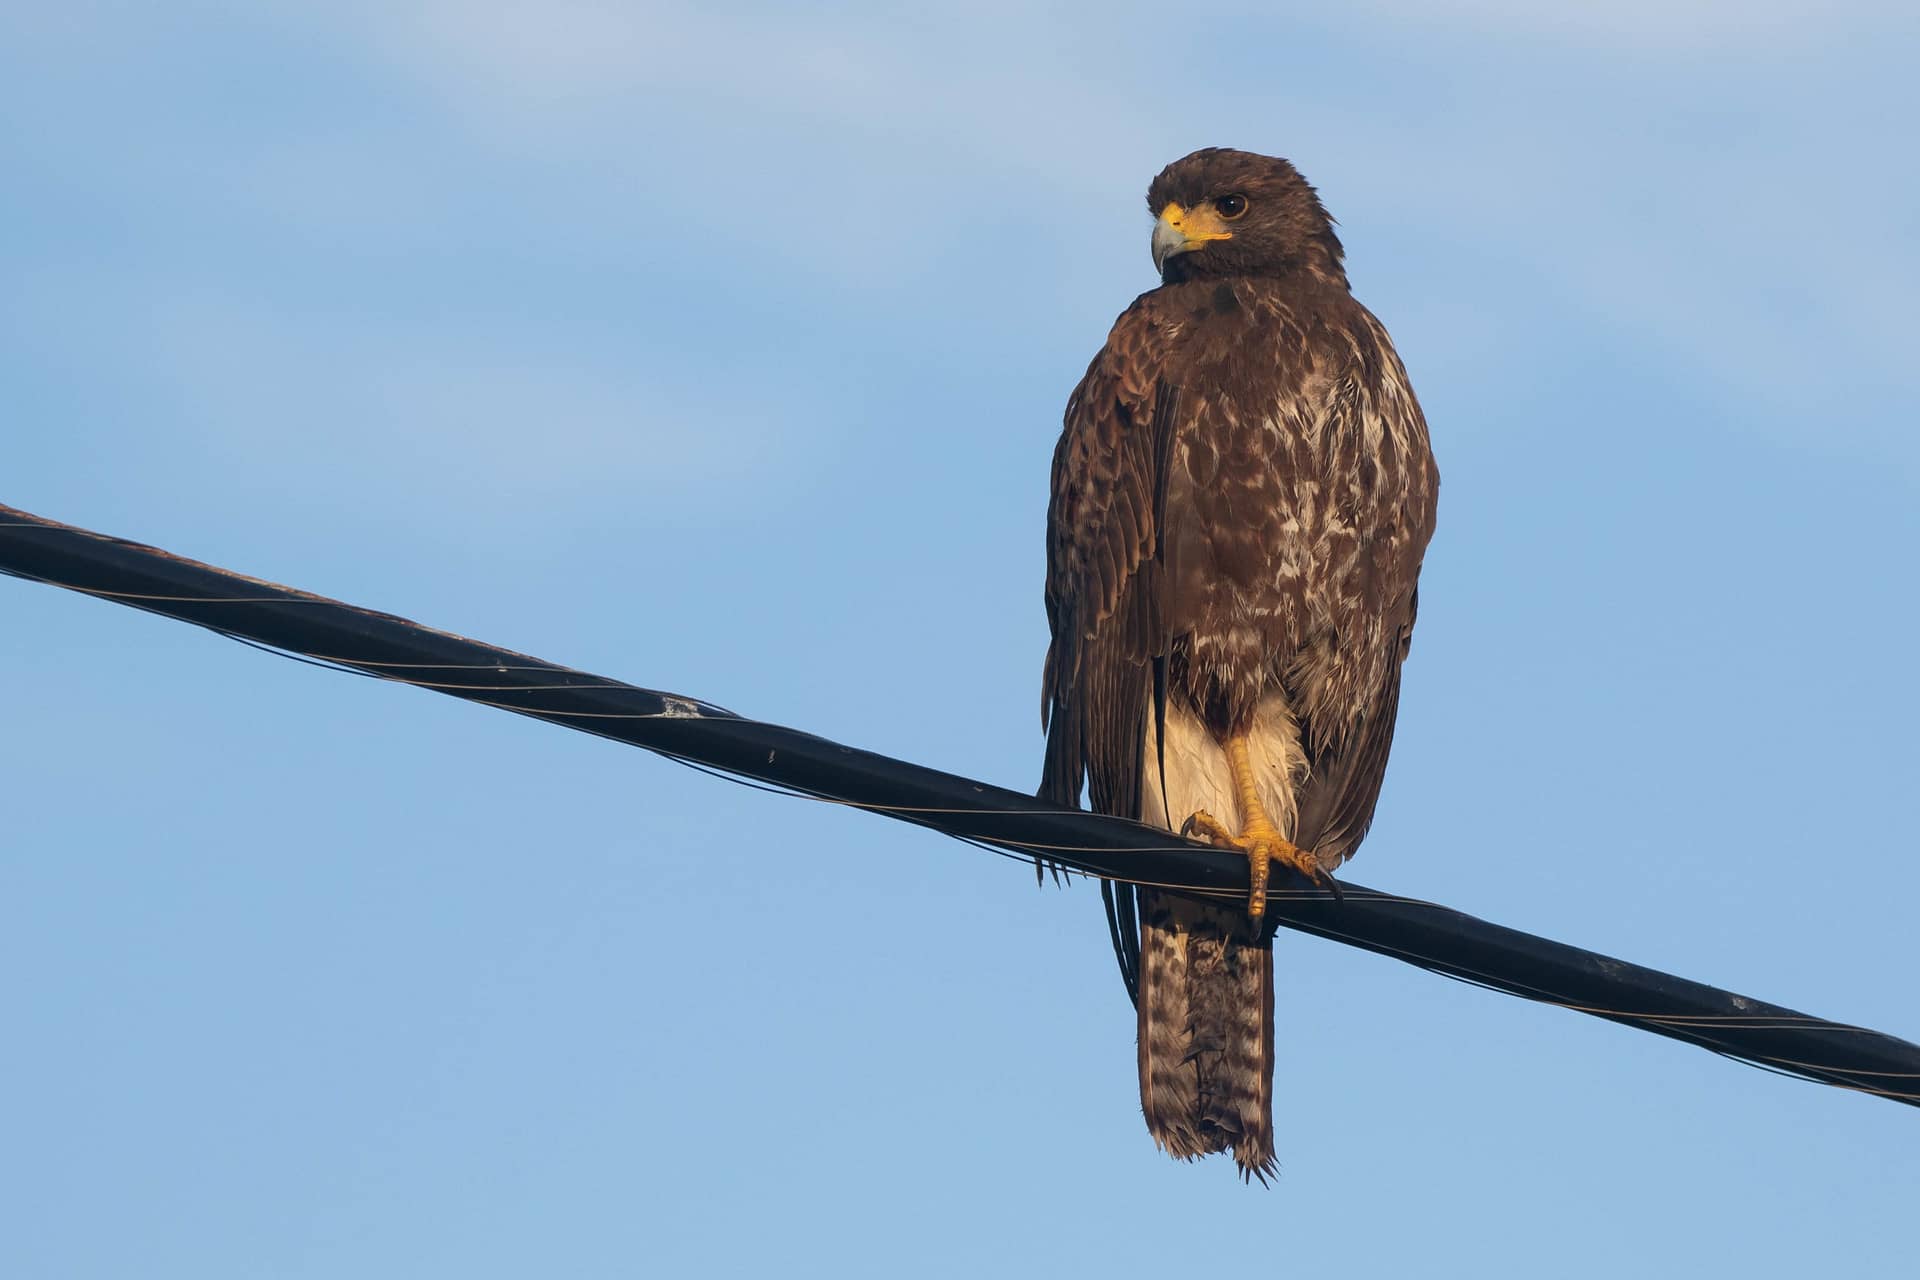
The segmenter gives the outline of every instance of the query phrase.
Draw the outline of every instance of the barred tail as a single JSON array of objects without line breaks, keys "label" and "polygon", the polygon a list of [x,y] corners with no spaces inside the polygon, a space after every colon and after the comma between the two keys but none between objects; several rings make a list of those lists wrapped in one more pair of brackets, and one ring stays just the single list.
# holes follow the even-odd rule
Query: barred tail
[{"label": "barred tail", "polygon": [[1244,1176],[1265,1180],[1276,1170],[1271,1101],[1274,1063],[1272,954],[1242,908],[1214,908],[1147,890],[1140,890],[1139,1065],[1143,1113],[1156,1144],[1173,1156],[1187,1159],[1230,1149]]}]

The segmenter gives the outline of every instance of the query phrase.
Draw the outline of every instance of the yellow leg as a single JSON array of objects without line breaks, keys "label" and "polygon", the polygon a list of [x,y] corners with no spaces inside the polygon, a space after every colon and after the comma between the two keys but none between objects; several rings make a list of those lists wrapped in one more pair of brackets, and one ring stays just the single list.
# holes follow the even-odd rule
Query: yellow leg
[{"label": "yellow leg", "polygon": [[1261,804],[1249,753],[1247,735],[1230,736],[1224,745],[1237,796],[1243,828],[1237,835],[1205,811],[1197,811],[1188,818],[1180,830],[1183,836],[1199,833],[1218,847],[1239,849],[1250,858],[1249,915],[1257,922],[1264,919],[1271,862],[1277,859],[1317,885],[1338,893],[1332,880],[1311,853],[1300,849],[1283,836]]}]

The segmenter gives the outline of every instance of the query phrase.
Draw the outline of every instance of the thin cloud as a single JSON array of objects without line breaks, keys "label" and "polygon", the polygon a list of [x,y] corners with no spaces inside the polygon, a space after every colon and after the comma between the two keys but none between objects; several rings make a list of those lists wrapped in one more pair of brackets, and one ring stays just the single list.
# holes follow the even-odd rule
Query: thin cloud
[{"label": "thin cloud", "polygon": [[[503,217],[577,256],[670,269],[709,258],[789,304],[806,288],[915,294],[1001,267],[1010,251],[1045,261],[1061,282],[1107,277],[1118,255],[1139,271],[1139,191],[1154,168],[1186,148],[1210,142],[1281,146],[1298,157],[1360,240],[1355,260],[1368,298],[1419,289],[1404,264],[1383,277],[1363,236],[1391,229],[1416,263],[1457,254],[1495,265],[1483,298],[1448,299],[1448,306],[1496,308],[1507,277],[1640,343],[1651,355],[1708,371],[1777,431],[1831,397],[1838,367],[1853,386],[1910,387],[1916,266],[1903,213],[1920,197],[1909,168],[1885,163],[1901,104],[1861,107],[1871,77],[1830,49],[1845,34],[1905,21],[1893,7],[1764,3],[1526,5],[1516,0],[1374,0],[1317,30],[1417,60],[1375,68],[1356,55],[1352,74],[1377,82],[1313,84],[1266,67],[1289,43],[1289,25],[1249,8],[1234,48],[1210,48],[1198,33],[1165,31],[1162,11],[990,5],[955,12],[826,14],[564,1],[547,7],[426,0],[411,4],[282,10],[276,20],[412,110],[394,132],[313,133],[249,151],[235,197],[334,236],[431,238],[444,226]],[[567,371],[544,376],[574,394],[580,414],[618,417],[620,371]],[[1910,459],[1912,445],[1886,423],[1842,418],[1826,434]],[[1169,97],[1160,75],[1174,36],[1197,41],[1172,52],[1221,64]],[[1793,112],[1763,101],[1753,58],[1772,59],[1803,100]],[[1648,50],[1687,53],[1685,72],[1648,70]],[[1497,361],[1499,333],[1478,329],[1467,354]],[[1693,57],[1704,40],[1749,59]]]},{"label": "thin cloud", "polygon": [[810,424],[804,437],[796,406],[762,404],[749,387],[723,385],[698,371],[534,352],[512,331],[488,336],[471,328],[437,336],[429,325],[388,332],[337,316],[289,314],[247,298],[202,291],[143,297],[117,332],[88,323],[98,359],[148,381],[180,447],[299,477],[307,487],[324,477],[355,494],[399,493],[429,507],[491,511],[519,503],[547,507],[644,488],[646,507],[690,527],[700,524],[703,491],[724,484],[731,500],[776,504],[804,491],[809,459],[834,432],[832,423]]},{"label": "thin cloud", "polygon": [[1685,56],[1771,50],[1803,53],[1813,47],[1842,41],[1865,32],[1912,30],[1915,24],[1911,6],[1894,3],[1800,0],[1566,0],[1538,4],[1531,0],[1357,0],[1346,12],[1431,31],[1472,31],[1488,37],[1557,45],[1570,51]]}]

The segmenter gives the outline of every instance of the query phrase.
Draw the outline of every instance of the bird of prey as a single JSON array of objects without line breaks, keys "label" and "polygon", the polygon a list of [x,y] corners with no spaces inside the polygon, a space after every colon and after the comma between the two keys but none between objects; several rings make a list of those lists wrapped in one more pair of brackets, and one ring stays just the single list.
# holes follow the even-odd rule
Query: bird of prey
[{"label": "bird of prey", "polygon": [[1316,192],[1286,159],[1210,147],[1173,162],[1149,185],[1153,259],[1163,281],[1124,311],[1069,401],[1052,468],[1045,598],[1052,638],[1043,678],[1044,799],[1073,807],[1085,783],[1090,808],[1194,835],[1249,856],[1251,891],[1247,904],[1209,905],[1142,886],[1102,884],[1114,946],[1137,1011],[1141,1102],[1151,1136],[1168,1154],[1185,1159],[1230,1149],[1244,1177],[1265,1179],[1276,1170],[1271,1108],[1274,1069],[1272,924],[1264,918],[1271,861],[1323,886],[1363,840],[1380,793],[1417,606],[1416,581],[1434,524],[1438,479],[1423,415],[1386,330],[1350,293],[1341,244]]}]

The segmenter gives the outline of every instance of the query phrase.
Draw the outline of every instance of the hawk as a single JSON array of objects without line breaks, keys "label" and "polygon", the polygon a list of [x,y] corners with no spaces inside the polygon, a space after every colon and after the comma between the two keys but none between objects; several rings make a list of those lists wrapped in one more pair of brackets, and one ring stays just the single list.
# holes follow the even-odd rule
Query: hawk
[{"label": "hawk", "polygon": [[1086,784],[1089,806],[1243,851],[1251,862],[1247,905],[1209,905],[1142,886],[1102,884],[1116,955],[1137,1010],[1140,1093],[1147,1126],[1158,1147],[1181,1159],[1230,1149],[1244,1177],[1265,1179],[1276,1170],[1271,1109],[1274,1066],[1272,931],[1264,910],[1273,860],[1321,886],[1362,841],[1379,797],[1417,605],[1417,578],[1434,525],[1438,477],[1422,412],[1384,327],[1351,295],[1333,222],[1314,190],[1286,159],[1210,147],[1171,163],[1149,185],[1153,259],[1163,282],[1125,310],[1069,400],[1052,467],[1045,600],[1052,638],[1043,678],[1044,798],[1072,807]]}]

